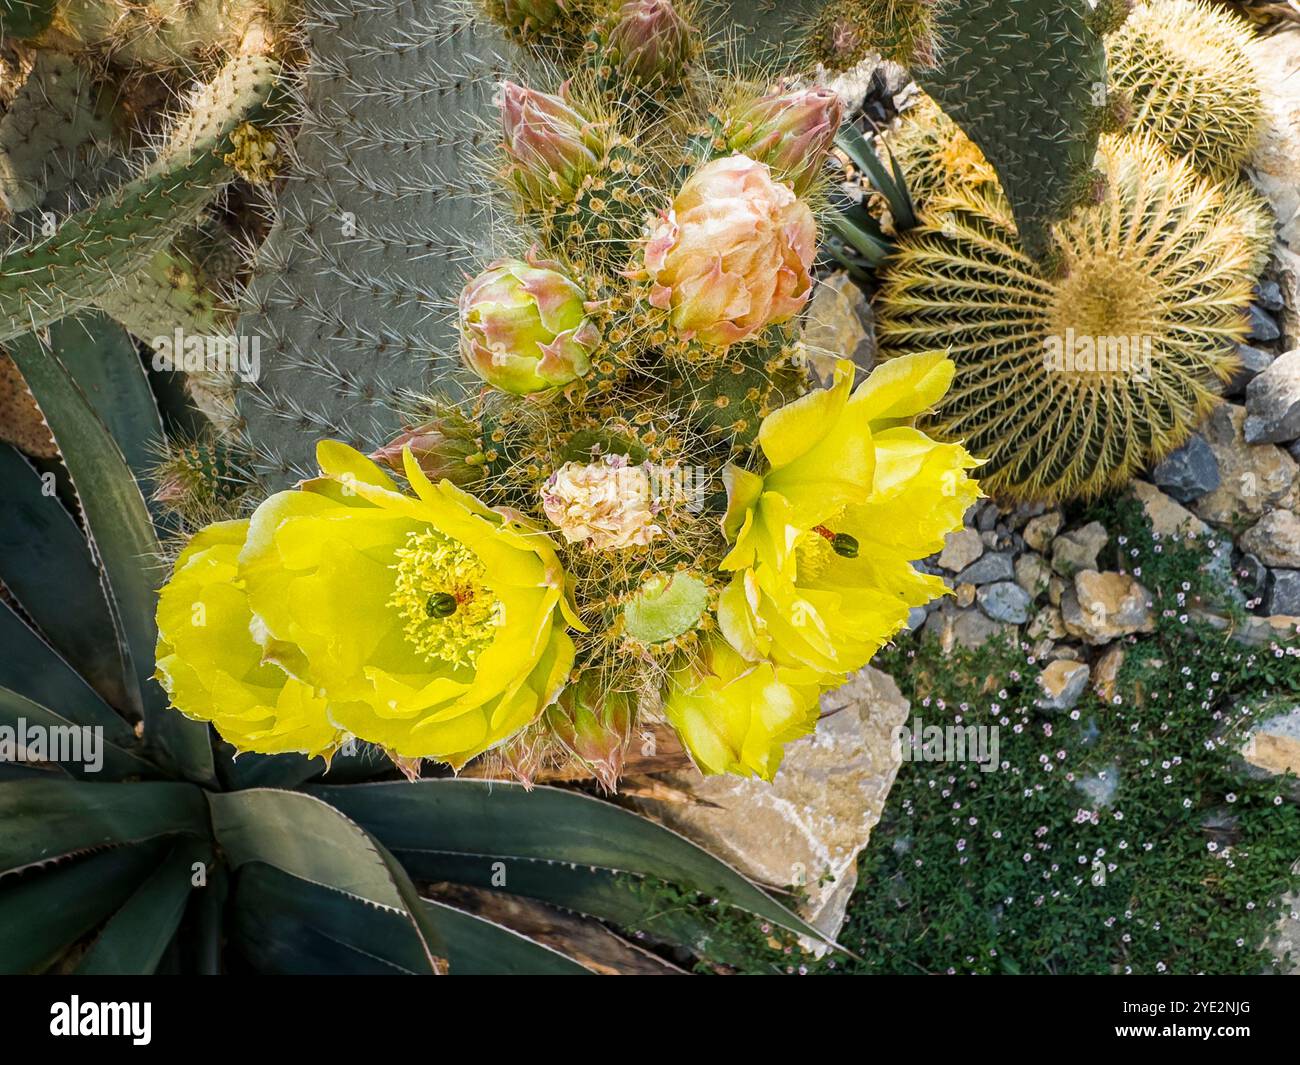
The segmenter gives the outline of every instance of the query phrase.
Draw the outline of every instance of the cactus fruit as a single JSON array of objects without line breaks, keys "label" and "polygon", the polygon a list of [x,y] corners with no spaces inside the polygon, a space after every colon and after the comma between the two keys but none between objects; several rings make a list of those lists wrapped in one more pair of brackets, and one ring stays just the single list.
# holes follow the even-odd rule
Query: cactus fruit
[{"label": "cactus fruit", "polygon": [[167,136],[161,148],[136,179],[102,197],[90,207],[61,223],[53,233],[7,251],[0,260],[0,339],[8,339],[68,315],[113,295],[123,277],[145,268],[185,228],[195,222],[230,174],[221,158],[230,148],[229,135],[238,125],[267,105],[275,80],[276,67],[272,60],[253,56],[232,60],[200,91]]},{"label": "cactus fruit", "polygon": [[150,471],[149,482],[154,485],[153,500],[175,519],[178,534],[175,554],[183,544],[183,536],[192,534],[209,523],[234,519],[242,515],[252,482],[239,453],[228,441],[210,429],[191,439],[169,440],[160,446],[156,461]]},{"label": "cactus fruit", "polygon": [[1187,155],[1202,172],[1219,180],[1237,173],[1256,145],[1264,118],[1263,96],[1251,54],[1252,32],[1247,22],[1219,6],[1198,0],[1155,0],[1137,7],[1127,21],[1107,41],[1111,86],[1130,98],[1134,127],[1152,134],[1176,154]]},{"label": "cactus fruit", "polygon": [[943,44],[940,37],[942,12],[953,0],[831,0],[816,16],[807,32],[807,48],[812,58],[834,71],[848,70],[863,60],[879,55],[915,70],[934,67]]},{"label": "cactus fruit", "polygon": [[1215,401],[1217,388],[1235,369],[1234,342],[1242,339],[1258,266],[1268,247],[1257,206],[1246,201],[1239,189],[1212,184],[1147,136],[1104,139],[1099,161],[1108,186],[1102,203],[1083,207],[1055,227],[1060,269],[1047,271],[1030,259],[1017,237],[1012,213],[994,185],[950,189],[935,200],[922,228],[906,236],[885,274],[877,303],[877,324],[883,355],[931,347],[949,349],[959,368],[952,393],[924,423],[940,438],[958,440],[988,462],[980,474],[984,485],[1013,499],[1056,500],[1091,497],[1123,483],[1182,443]]}]

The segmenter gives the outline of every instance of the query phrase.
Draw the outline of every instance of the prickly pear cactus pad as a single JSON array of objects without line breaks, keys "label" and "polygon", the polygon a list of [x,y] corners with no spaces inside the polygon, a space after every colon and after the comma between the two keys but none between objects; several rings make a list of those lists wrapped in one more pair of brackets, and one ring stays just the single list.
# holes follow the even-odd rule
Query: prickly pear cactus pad
[{"label": "prickly pear cactus pad", "polygon": [[264,372],[257,386],[238,399],[259,473],[283,487],[310,470],[315,439],[329,435],[369,450],[385,442],[399,427],[397,399],[406,391],[421,391],[454,365],[453,305],[468,270],[488,258],[501,232],[483,198],[489,188],[490,103],[506,70],[504,37],[485,21],[472,19],[464,5],[438,0],[361,6],[338,0],[313,0],[306,8],[305,27],[311,55],[297,92],[300,127],[294,146],[294,170],[276,205],[276,224],[261,253],[239,329],[260,345]]},{"label": "prickly pear cactus pad", "polygon": [[[460,767],[484,753],[526,781],[542,768],[583,767],[612,789],[638,724],[670,723],[703,771],[773,777],[785,744],[815,727],[820,694],[863,666],[905,624],[910,610],[945,591],[910,563],[936,551],[980,491],[968,474],[978,463],[958,444],[936,444],[910,426],[945,394],[955,367],[940,351],[896,360],[860,381],[842,359],[830,387],[810,390],[799,326],[815,285],[813,266],[828,180],[824,164],[844,115],[833,92],[757,84],[706,67],[713,45],[671,0],[633,0],[618,5],[490,4],[483,15],[437,3],[351,10],[315,5],[308,22],[314,55],[302,81],[303,130],[242,330],[262,342],[263,380],[240,396],[248,443],[263,474],[285,486],[247,516],[206,525],[180,554],[159,606],[158,674],[178,711],[214,724],[240,750],[329,754],[353,737],[379,745],[407,770],[424,758]],[[180,494],[196,464],[179,461],[172,482]],[[206,632],[188,623],[196,602],[209,609]]]},{"label": "prickly pear cactus pad", "polygon": [[1116,4],[1095,5],[1088,0],[952,0],[939,19],[937,58],[933,65],[914,69],[919,83],[975,143],[997,171],[1026,249],[1037,258],[1050,251],[1049,226],[1095,189],[1093,158],[1107,112],[1106,60],[1102,34]]}]

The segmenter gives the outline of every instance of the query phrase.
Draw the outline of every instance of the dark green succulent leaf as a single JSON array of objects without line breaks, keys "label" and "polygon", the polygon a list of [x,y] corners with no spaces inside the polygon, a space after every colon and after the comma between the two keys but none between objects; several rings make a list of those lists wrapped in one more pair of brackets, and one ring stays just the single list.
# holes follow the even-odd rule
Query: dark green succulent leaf
[{"label": "dark green succulent leaf", "polygon": [[[0,974],[39,973],[54,963],[74,944],[117,910],[157,864],[161,847],[147,846],[117,848],[70,862],[51,870],[31,873],[13,882],[0,881]],[[3,786],[32,787],[20,784]]]},{"label": "dark green succulent leaf", "polygon": [[438,927],[447,945],[451,975],[594,975],[592,971],[564,954],[494,922],[435,900],[424,899],[423,903],[430,920]]},{"label": "dark green succulent leaf", "polygon": [[75,972],[82,975],[152,975],[176,932],[193,891],[207,889],[193,885],[195,863],[211,864],[211,846],[205,841],[183,838],[174,844],[170,852],[107,922],[76,967]]},{"label": "dark green succulent leaf", "polygon": [[675,832],[622,808],[581,793],[546,787],[527,789],[511,782],[448,779],[355,785],[350,787],[315,786],[309,791],[342,811],[376,836],[386,847],[399,852],[432,852],[478,859],[484,869],[504,860],[508,879],[510,858],[550,861],[658,877],[754,913],[780,926],[820,940],[825,937],[730,866]]},{"label": "dark green succulent leaf", "polygon": [[100,848],[134,844],[168,836],[185,835],[207,838],[210,828],[201,790],[187,783],[157,782],[118,784],[52,780],[0,783],[0,875]]},{"label": "dark green succulent leaf", "polygon": [[885,261],[892,249],[892,244],[882,235],[876,236],[879,231],[878,225],[865,226],[846,216],[831,219],[831,227],[838,238],[855,251],[872,267],[878,266]]},{"label": "dark green succulent leaf", "polygon": [[233,869],[259,861],[292,875],[401,915],[413,951],[418,948],[422,972],[437,972],[446,953],[436,929],[429,922],[411,881],[399,864],[368,833],[329,804],[311,795],[270,789],[257,789],[234,793],[209,793],[213,830]]},{"label": "dark green succulent leaf", "polygon": [[[122,744],[112,742],[106,734],[100,742],[98,768],[89,767],[84,760],[60,764],[61,769],[72,776],[95,782],[113,782],[126,777],[150,777],[159,775],[158,768],[137,754],[128,729],[121,738]],[[0,686],[0,726],[18,728],[20,722],[41,727],[47,730],[63,730],[64,736],[71,730],[79,730],[85,727],[7,688]]]},{"label": "dark green succulent leaf", "polygon": [[50,24],[53,18],[56,0],[0,0],[0,38],[19,39],[31,38],[44,31]]},{"label": "dark green succulent leaf", "polygon": [[122,452],[131,471],[142,485],[147,483],[147,475],[156,462],[163,426],[144,365],[132,339],[123,327],[101,312],[84,312],[76,317],[59,320],[50,326],[51,346]]},{"label": "dark green succulent leaf", "polygon": [[748,960],[716,936],[714,924],[691,909],[678,904],[672,892],[650,878],[550,860],[511,859],[504,871],[505,881],[481,857],[425,851],[397,851],[393,852],[418,882],[451,882],[528,897],[632,931],[643,931],[662,942],[674,944],[717,963],[738,965]]},{"label": "dark green succulent leaf", "polygon": [[326,782],[344,784],[374,779],[393,772],[392,762],[378,748],[370,744],[358,743],[353,754],[342,751],[334,755],[327,769],[324,758],[311,758],[298,754],[263,755],[248,753],[233,755],[233,749],[224,744],[218,747],[217,767],[220,778],[230,791],[264,787],[293,788],[309,781],[320,779]]},{"label": "dark green succulent leaf", "polygon": [[896,227],[900,232],[916,226],[915,208],[909,193],[905,178],[891,154],[890,160],[891,166],[887,169],[861,132],[855,127],[850,125],[842,128],[836,139],[837,146],[848,156],[855,166],[867,179],[873,188],[885,198]]},{"label": "dark green succulent leaf", "polygon": [[156,746],[188,778],[210,783],[215,778],[207,725],[191,721],[167,708],[165,696],[152,677],[156,627],[155,622],[158,545],[147,507],[139,488],[117,446],[54,352],[35,335],[29,334],[10,342],[8,349],[43,412],[59,447],[82,509],[93,550],[102,565],[106,587],[132,684],[128,689],[131,706],[144,716],[146,742]]},{"label": "dark green succulent leaf", "polygon": [[[238,874],[234,895],[232,932],[241,953],[256,971],[275,974],[418,974],[427,970],[419,944],[411,937],[409,922],[396,912],[368,904],[350,895],[292,875],[261,862],[250,862]],[[498,925],[439,903],[422,900],[427,915],[446,939],[450,973],[463,975],[586,974],[588,970],[559,953]]]},{"label": "dark green succulent leaf", "polygon": [[128,742],[132,736],[129,726],[71,666],[4,601],[0,599],[0,646],[5,650],[0,656],[0,685],[13,690],[43,706],[56,707],[61,716],[78,725],[103,727],[107,738],[120,743]]},{"label": "dark green succulent leaf", "polygon": [[0,579],[43,635],[107,701],[122,705],[125,698],[121,659],[111,617],[100,584],[101,577],[85,537],[55,493],[44,491],[42,477],[21,454],[8,445],[0,445],[0,531]]},{"label": "dark green succulent leaf", "polygon": [[428,972],[427,959],[405,915],[369,904],[356,897],[289,874],[262,862],[249,862],[237,873],[232,899],[231,938],[239,952],[255,971],[275,975],[416,975]]}]

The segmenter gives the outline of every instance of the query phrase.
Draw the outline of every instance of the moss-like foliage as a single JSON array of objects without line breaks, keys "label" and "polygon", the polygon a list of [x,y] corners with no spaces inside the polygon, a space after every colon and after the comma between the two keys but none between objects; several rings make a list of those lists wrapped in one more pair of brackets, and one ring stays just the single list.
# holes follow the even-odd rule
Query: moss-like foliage
[{"label": "moss-like foliage", "polygon": [[[1102,565],[1133,572],[1156,596],[1156,632],[1122,646],[1125,660],[1109,701],[1090,691],[1070,714],[1048,715],[1034,708],[1041,666],[1021,648],[994,645],[942,655],[935,643],[900,645],[880,664],[896,677],[925,726],[999,726],[999,768],[985,774],[975,763],[905,763],[863,860],[842,943],[862,959],[834,962],[835,971],[879,973],[1170,974],[1253,974],[1270,969],[1274,958],[1261,946],[1281,915],[1280,896],[1298,886],[1291,867],[1300,851],[1300,808],[1286,798],[1293,781],[1249,780],[1235,768],[1241,729],[1279,698],[1293,704],[1300,692],[1299,646],[1250,649],[1188,616],[1196,598],[1225,596],[1212,562],[1214,544],[1154,539],[1132,500],[1097,512],[1114,534]],[[1111,802],[1096,802],[1097,784],[1115,785]]]}]

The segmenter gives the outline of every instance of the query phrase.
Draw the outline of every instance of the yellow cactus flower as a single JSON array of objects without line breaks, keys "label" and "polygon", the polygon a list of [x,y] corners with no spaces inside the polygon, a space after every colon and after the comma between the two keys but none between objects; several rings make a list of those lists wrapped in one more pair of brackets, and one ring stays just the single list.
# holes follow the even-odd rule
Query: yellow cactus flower
[{"label": "yellow cactus flower", "polygon": [[[573,666],[574,649],[565,624],[581,627],[567,593],[564,575],[549,537],[517,517],[500,514],[446,480],[434,486],[407,450],[403,468],[414,495],[405,494],[380,467],[345,445],[324,440],[316,451],[323,476],[266,500],[251,517],[233,563],[217,578],[244,606],[261,662],[309,685],[321,698],[321,721],[405,758],[433,758],[457,767],[531,723],[557,697]],[[251,747],[247,734],[226,737],[247,749],[264,750],[279,739],[275,728]],[[169,687],[177,709],[220,722]],[[163,595],[185,597],[179,569]],[[159,615],[164,639],[171,642],[175,619]],[[201,677],[208,663],[191,663],[182,650],[176,654]],[[211,655],[230,653],[223,641],[212,641]]]},{"label": "yellow cactus flower", "polygon": [[700,659],[671,675],[663,706],[665,716],[686,745],[699,769],[706,774],[754,775],[770,781],[779,769],[785,744],[813,731],[818,718],[822,678],[814,671],[784,668],[767,661],[751,662],[744,659],[724,640],[714,636],[702,640]]},{"label": "yellow cactus flower", "polygon": [[722,527],[733,547],[721,567],[735,574],[718,601],[719,628],[744,659],[819,671],[829,684],[862,666],[905,625],[909,610],[947,592],[940,578],[915,571],[911,563],[943,549],[945,534],[961,527],[965,511],[980,495],[978,485],[965,473],[979,464],[960,445],[936,443],[910,425],[912,418],[937,403],[951,383],[955,365],[939,352],[899,358],[879,367],[854,391],[852,363],[840,361],[831,388],[814,392],[768,415],[760,429],[759,444],[770,468],[763,475],[730,467],[726,475],[729,503]]},{"label": "yellow cactus flower", "polygon": [[225,739],[241,750],[270,754],[299,751],[309,755],[330,754],[344,738],[340,730],[329,721],[324,700],[317,697],[312,687],[267,661],[250,630],[254,618],[237,577],[238,557],[248,531],[248,520],[219,522],[196,533],[176,563],[173,576],[161,592],[157,615],[159,634],[156,655],[156,675],[176,707],[192,718],[211,721]]}]

